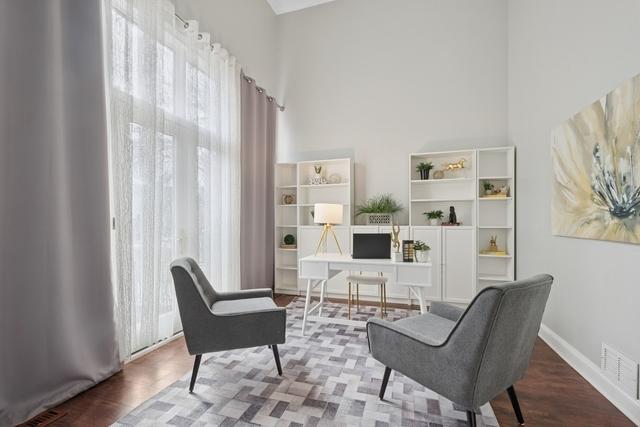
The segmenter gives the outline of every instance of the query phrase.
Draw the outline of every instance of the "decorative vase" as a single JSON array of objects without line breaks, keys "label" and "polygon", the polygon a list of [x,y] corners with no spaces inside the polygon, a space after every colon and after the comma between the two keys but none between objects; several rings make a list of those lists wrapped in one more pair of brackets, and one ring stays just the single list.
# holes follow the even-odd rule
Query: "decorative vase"
[{"label": "decorative vase", "polygon": [[392,261],[395,262],[402,262],[403,260],[403,256],[402,252],[392,252]]},{"label": "decorative vase", "polygon": [[493,190],[485,190],[485,194],[486,196],[490,196],[493,195]]},{"label": "decorative vase", "polygon": [[429,222],[431,226],[438,226],[439,224],[439,219],[435,218],[431,219],[429,219]]},{"label": "decorative vase", "polygon": [[415,256],[415,261],[418,263],[426,263],[428,262],[429,254],[429,250],[417,250],[414,252]]},{"label": "decorative vase", "polygon": [[428,169],[424,170],[420,170],[420,174],[421,180],[428,180],[429,178],[429,176],[430,170]]}]

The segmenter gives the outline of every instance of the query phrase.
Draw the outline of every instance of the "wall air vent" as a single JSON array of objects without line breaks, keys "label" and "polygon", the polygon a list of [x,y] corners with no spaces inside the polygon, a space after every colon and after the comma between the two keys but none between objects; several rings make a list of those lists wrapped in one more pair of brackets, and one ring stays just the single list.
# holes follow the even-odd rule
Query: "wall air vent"
[{"label": "wall air vent", "polygon": [[606,377],[608,378],[622,390],[636,400],[640,399],[639,381],[640,369],[638,363],[630,359],[603,342],[601,353],[601,368]]}]

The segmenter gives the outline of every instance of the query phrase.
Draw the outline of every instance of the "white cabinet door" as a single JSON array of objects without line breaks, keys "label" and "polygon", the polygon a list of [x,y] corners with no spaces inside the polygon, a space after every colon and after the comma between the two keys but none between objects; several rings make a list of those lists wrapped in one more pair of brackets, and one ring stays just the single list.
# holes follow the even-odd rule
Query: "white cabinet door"
[{"label": "white cabinet door", "polygon": [[472,227],[467,228],[457,227],[443,227],[443,299],[446,301],[460,303],[467,303],[471,301],[475,294],[475,233]]},{"label": "white cabinet door", "polygon": [[425,289],[425,299],[428,301],[438,301],[442,299],[442,227],[412,227],[412,238],[414,241],[419,240],[426,243],[430,248],[430,255],[432,266],[432,287]]}]

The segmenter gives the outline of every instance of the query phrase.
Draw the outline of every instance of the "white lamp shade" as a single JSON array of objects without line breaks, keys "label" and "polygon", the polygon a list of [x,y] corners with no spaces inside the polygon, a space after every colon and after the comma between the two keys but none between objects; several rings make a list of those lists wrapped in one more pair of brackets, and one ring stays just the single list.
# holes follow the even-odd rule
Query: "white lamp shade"
[{"label": "white lamp shade", "polygon": [[343,211],[343,206],[340,204],[314,204],[314,222],[317,224],[330,224],[334,225],[342,223]]}]

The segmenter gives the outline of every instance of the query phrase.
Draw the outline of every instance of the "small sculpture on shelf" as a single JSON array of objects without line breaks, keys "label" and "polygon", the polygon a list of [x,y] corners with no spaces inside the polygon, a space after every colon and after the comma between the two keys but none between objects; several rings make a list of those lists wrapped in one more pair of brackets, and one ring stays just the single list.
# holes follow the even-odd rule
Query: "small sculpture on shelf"
[{"label": "small sculpture on shelf", "polygon": [[500,250],[498,246],[497,241],[498,236],[490,236],[489,244],[488,248],[480,251],[480,253],[484,255],[505,256],[507,255],[506,251],[502,250]]},{"label": "small sculpture on shelf", "polygon": [[282,197],[282,204],[285,205],[290,205],[295,204],[295,201],[296,199],[294,194],[283,194]]},{"label": "small sculpture on shelf", "polygon": [[457,217],[454,206],[450,206],[449,211],[449,221],[445,223],[442,223],[443,226],[457,226],[461,225],[461,223],[457,221]]},{"label": "small sculpture on shelf", "polygon": [[493,252],[497,252],[498,251],[497,240],[497,236],[491,236],[490,239],[489,251]]},{"label": "small sculpture on shelf", "polygon": [[463,169],[465,168],[465,165],[466,159],[462,158],[458,162],[454,162],[446,164],[446,168],[445,166],[446,171],[453,171]]},{"label": "small sculpture on shelf", "polygon": [[322,165],[318,164],[317,163],[314,167],[315,174],[313,176],[310,180],[310,184],[313,185],[318,185],[327,184],[327,180],[321,175],[322,169]]}]

